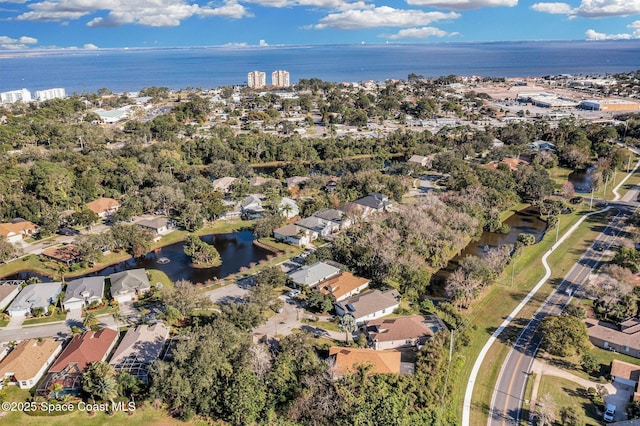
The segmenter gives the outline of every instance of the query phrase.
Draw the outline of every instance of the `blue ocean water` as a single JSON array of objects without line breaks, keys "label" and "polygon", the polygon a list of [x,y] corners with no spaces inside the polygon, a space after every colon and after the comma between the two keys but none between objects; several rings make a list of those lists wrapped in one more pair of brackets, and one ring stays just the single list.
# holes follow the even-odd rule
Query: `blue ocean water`
[{"label": "blue ocean water", "polygon": [[44,52],[40,54],[0,54],[0,91],[26,88],[32,91],[62,86],[69,93],[93,92],[105,87],[115,92],[131,92],[152,86],[165,86],[175,89],[194,87],[208,88],[245,83],[247,72],[254,70],[266,71],[268,83],[273,70],[288,70],[292,84],[301,79],[317,78],[334,82],[354,82],[368,80],[404,79],[411,73],[432,77],[455,74],[460,76],[521,77],[551,75],[567,73],[584,75],[628,72],[640,69],[640,40],[621,40],[617,41],[564,41],[468,43],[297,46],[293,47],[227,48],[218,47]]}]

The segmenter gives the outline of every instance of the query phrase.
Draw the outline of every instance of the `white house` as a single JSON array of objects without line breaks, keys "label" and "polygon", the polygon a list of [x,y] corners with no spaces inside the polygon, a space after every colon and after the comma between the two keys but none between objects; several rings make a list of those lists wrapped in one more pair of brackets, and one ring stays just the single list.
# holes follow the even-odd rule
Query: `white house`
[{"label": "white house", "polygon": [[311,231],[300,227],[294,224],[289,224],[279,228],[273,230],[275,240],[282,241],[287,243],[299,246],[305,246],[310,243],[311,239]]},{"label": "white house", "polygon": [[113,299],[120,303],[131,301],[137,298],[139,295],[147,293],[150,289],[150,283],[145,269],[141,268],[140,269],[130,270],[120,272],[110,275],[111,293]]},{"label": "white house", "polygon": [[62,289],[62,284],[59,282],[53,282],[51,283],[41,283],[28,285],[21,291],[7,309],[7,313],[11,316],[24,316],[30,313],[36,308],[43,308],[46,314],[50,305],[55,303]]},{"label": "white house", "polygon": [[305,228],[309,230],[313,233],[312,239],[316,240],[319,236],[322,237],[327,237],[336,232],[340,229],[339,224],[314,216],[304,218],[294,223],[299,226]]},{"label": "white house", "polygon": [[299,215],[299,208],[296,202],[292,199],[287,197],[283,197],[277,206],[277,209],[280,214],[287,219],[290,219]]},{"label": "white house", "polygon": [[292,280],[294,282],[298,285],[313,287],[327,280],[340,274],[341,270],[336,267],[323,262],[318,262],[311,265],[304,266],[288,274]]},{"label": "white house", "polygon": [[395,290],[390,290],[383,292],[377,289],[364,292],[334,304],[337,316],[343,316],[348,313],[354,316],[357,324],[362,324],[369,320],[373,320],[393,313],[399,307],[400,301],[400,294]]},{"label": "white house", "polygon": [[65,292],[65,298],[63,302],[63,307],[64,311],[77,310],[88,307],[95,302],[102,302],[104,291],[104,282],[105,280],[103,276],[93,276],[91,277],[86,277],[70,281],[67,285]]},{"label": "white house", "polygon": [[22,389],[31,389],[41,378],[60,352],[62,348],[62,343],[52,339],[30,339],[21,342],[13,348],[5,358],[0,363],[0,378],[5,378]]}]

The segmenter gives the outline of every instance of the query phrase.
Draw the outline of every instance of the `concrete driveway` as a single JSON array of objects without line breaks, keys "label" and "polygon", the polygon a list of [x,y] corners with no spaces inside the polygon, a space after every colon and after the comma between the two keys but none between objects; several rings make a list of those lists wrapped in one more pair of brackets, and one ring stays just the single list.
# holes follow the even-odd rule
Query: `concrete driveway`
[{"label": "concrete driveway", "polygon": [[614,404],[616,407],[615,421],[622,421],[627,420],[627,414],[626,410],[631,397],[634,392],[634,388],[631,386],[619,383],[614,381],[612,384],[615,389],[615,393],[611,392],[605,399],[606,403],[610,404]]}]

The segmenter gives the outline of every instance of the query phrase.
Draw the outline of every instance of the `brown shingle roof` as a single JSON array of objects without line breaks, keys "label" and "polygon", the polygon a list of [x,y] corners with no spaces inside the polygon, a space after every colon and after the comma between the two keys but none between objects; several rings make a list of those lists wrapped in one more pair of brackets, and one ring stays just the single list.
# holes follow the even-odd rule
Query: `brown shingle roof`
[{"label": "brown shingle roof", "polygon": [[611,370],[610,375],[638,382],[640,379],[640,366],[622,361],[616,360],[614,359],[611,363]]},{"label": "brown shingle roof", "polygon": [[321,284],[320,291],[324,294],[332,294],[337,299],[339,299],[345,295],[368,283],[367,279],[355,276],[348,272],[344,272],[336,277],[330,279]]},{"label": "brown shingle roof", "polygon": [[585,322],[587,326],[589,336],[598,339],[614,344],[636,349],[640,349],[640,330],[634,331],[631,329],[620,331],[612,324],[607,323],[593,319],[587,319]]},{"label": "brown shingle roof", "polygon": [[50,258],[61,261],[66,262],[72,262],[77,260],[80,256],[80,252],[77,246],[70,244],[65,246],[57,247],[52,247],[42,251],[41,254]]},{"label": "brown shingle roof", "polygon": [[400,369],[401,353],[396,351],[376,351],[368,349],[337,347],[330,347],[330,356],[335,357],[335,364],[333,368],[334,373],[341,375],[355,372],[358,365],[372,365],[371,373],[383,374],[386,373],[400,373]]},{"label": "brown shingle roof", "polygon": [[48,372],[60,372],[70,364],[76,364],[79,370],[83,371],[87,366],[91,362],[104,360],[115,343],[118,336],[117,332],[109,328],[105,328],[96,332],[92,331],[88,331],[82,335],[78,335],[74,336],[66,348],[65,348]]},{"label": "brown shingle roof", "polygon": [[6,373],[12,373],[17,381],[27,380],[33,378],[52,355],[59,350],[61,343],[51,339],[43,339],[39,341],[35,339],[31,339],[20,342],[0,363],[0,377],[4,377]]},{"label": "brown shingle roof", "polygon": [[98,199],[87,203],[87,208],[97,214],[101,213],[120,206],[120,204],[117,200],[110,198],[100,198]]},{"label": "brown shingle roof", "polygon": [[14,223],[0,223],[0,235],[4,236],[5,238],[9,236],[9,234],[19,234],[23,233],[34,232],[37,228],[37,226],[31,222],[27,221],[22,221]]},{"label": "brown shingle roof", "polygon": [[373,332],[369,332],[370,338],[381,342],[405,340],[409,339],[433,337],[437,331],[445,330],[445,326],[439,318],[435,316],[429,316],[414,315],[410,316],[372,320],[367,322],[368,328],[373,328]]}]

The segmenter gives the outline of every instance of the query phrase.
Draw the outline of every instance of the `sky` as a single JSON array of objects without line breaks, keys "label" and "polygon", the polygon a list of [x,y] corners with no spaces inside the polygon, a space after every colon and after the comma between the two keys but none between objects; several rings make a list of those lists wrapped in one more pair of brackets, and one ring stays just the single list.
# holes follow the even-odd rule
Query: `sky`
[{"label": "sky", "polygon": [[251,46],[449,42],[521,41],[526,40],[596,40],[640,38],[640,0],[579,0],[553,1],[516,0],[199,0],[0,0],[0,50],[82,49],[211,46]]}]

